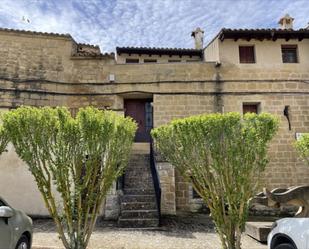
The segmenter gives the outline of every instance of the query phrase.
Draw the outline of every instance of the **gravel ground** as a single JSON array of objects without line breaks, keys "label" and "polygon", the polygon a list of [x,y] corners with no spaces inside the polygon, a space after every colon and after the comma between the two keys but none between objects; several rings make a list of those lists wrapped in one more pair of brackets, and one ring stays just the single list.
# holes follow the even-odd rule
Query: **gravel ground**
[{"label": "gravel ground", "polygon": [[[89,249],[179,249],[220,249],[220,241],[214,230],[213,224],[207,215],[193,215],[185,218],[177,217],[165,217],[162,221],[162,227],[154,230],[126,229],[117,227],[116,223],[103,221],[99,221],[96,229],[92,235],[89,247]],[[52,220],[34,220],[34,232],[33,249],[54,249],[63,248],[57,235]],[[245,235],[243,236],[242,249],[267,249],[267,246],[260,243]]]}]

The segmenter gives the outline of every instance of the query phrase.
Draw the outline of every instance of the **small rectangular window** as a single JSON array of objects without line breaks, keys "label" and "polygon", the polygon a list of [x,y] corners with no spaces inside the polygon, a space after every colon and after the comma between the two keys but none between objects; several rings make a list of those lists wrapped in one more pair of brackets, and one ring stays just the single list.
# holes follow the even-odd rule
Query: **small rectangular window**
[{"label": "small rectangular window", "polygon": [[254,46],[239,46],[239,57],[240,63],[255,63],[255,59]]},{"label": "small rectangular window", "polygon": [[173,60],[168,60],[169,63],[178,63],[182,61],[180,60],[175,60],[171,59]]},{"label": "small rectangular window", "polygon": [[282,59],[283,63],[298,63],[297,45],[282,45],[281,47],[282,55]]},{"label": "small rectangular window", "polygon": [[144,59],[144,63],[155,63],[158,61],[155,59]]},{"label": "small rectangular window", "polygon": [[139,63],[139,59],[126,58],[126,63],[130,64],[131,63]]},{"label": "small rectangular window", "polygon": [[202,61],[197,59],[194,59],[190,60],[186,60],[186,62],[198,62]]},{"label": "small rectangular window", "polygon": [[258,114],[259,112],[259,104],[257,103],[244,103],[243,106],[243,114],[250,113],[254,113]]}]

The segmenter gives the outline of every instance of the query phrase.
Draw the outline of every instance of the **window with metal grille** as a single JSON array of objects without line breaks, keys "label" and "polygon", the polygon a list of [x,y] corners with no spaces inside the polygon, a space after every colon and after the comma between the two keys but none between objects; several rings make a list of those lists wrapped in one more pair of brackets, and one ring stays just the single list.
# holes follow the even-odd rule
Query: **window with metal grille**
[{"label": "window with metal grille", "polygon": [[298,56],[297,49],[297,45],[282,45],[281,47],[282,55],[282,59],[283,63],[298,63]]},{"label": "window with metal grille", "polygon": [[239,59],[240,63],[255,63],[255,59],[254,46],[239,46]]},{"label": "window with metal grille", "polygon": [[259,110],[259,103],[244,103],[243,106],[243,114],[250,113],[254,113],[258,114]]}]

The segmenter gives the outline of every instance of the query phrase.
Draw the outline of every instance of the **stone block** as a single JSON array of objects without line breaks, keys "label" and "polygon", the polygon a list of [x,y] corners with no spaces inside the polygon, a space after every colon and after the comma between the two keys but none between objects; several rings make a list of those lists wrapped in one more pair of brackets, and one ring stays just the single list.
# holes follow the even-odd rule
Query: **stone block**
[{"label": "stone block", "polygon": [[245,233],[251,237],[259,241],[264,243],[267,242],[267,237],[271,230],[272,222],[246,222],[245,229]]}]

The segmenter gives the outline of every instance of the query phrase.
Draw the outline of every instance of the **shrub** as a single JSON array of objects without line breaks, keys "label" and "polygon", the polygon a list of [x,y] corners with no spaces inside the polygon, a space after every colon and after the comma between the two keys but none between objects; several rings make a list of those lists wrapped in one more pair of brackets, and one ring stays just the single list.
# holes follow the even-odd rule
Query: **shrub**
[{"label": "shrub", "polygon": [[226,114],[218,114],[202,115],[176,120],[167,125],[154,129],[152,133],[158,149],[167,160],[176,167],[186,180],[190,182],[209,207],[213,219],[224,249],[240,248],[241,233],[244,227],[248,211],[248,202],[257,190],[258,180],[267,163],[267,145],[278,129],[278,120],[269,114],[246,114],[243,119],[239,113],[228,113]]},{"label": "shrub", "polygon": [[301,157],[304,159],[308,166],[309,166],[309,134],[303,134],[299,140],[295,142],[295,146]]},{"label": "shrub", "polygon": [[83,249],[87,246],[103,201],[112,184],[117,177],[121,175],[127,163],[136,128],[136,124],[130,119],[119,116],[109,111],[102,111],[89,107],[80,109],[76,118],[72,118],[67,108],[48,108],[22,107],[3,114],[3,124],[4,130],[20,158],[25,161],[34,177],[48,210],[56,224],[59,235],[66,249]]},{"label": "shrub", "polygon": [[1,125],[0,128],[0,155],[4,152],[7,146],[8,142],[8,138],[6,133],[3,127]]}]

